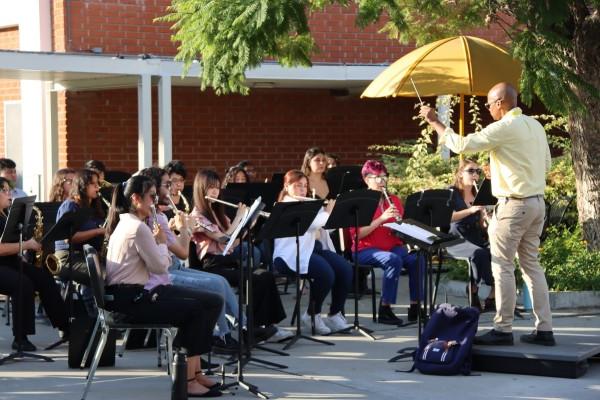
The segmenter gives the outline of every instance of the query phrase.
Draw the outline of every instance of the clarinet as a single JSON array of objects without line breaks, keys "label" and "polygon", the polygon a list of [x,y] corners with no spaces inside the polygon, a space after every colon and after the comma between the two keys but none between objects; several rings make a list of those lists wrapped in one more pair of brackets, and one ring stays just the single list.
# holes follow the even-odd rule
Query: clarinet
[{"label": "clarinet", "polygon": [[[384,187],[382,187],[382,192],[388,204],[388,207],[394,207],[394,205],[391,200],[387,192],[387,189]],[[402,218],[398,216],[398,217],[395,218],[397,223],[401,223],[402,222]]]}]

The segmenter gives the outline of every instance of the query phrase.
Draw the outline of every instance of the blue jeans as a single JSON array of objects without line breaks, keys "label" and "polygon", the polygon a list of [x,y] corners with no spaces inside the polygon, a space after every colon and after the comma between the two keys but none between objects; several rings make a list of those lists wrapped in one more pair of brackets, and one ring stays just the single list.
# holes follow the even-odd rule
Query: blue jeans
[{"label": "blue jeans", "polygon": [[[331,291],[331,304],[329,314],[333,315],[339,312],[344,312],[344,307],[348,292],[352,282],[352,267],[343,257],[331,251],[319,249],[315,245],[315,249],[310,257],[307,276],[310,280],[310,301],[314,303],[314,313],[319,314],[322,309],[322,305],[328,293]],[[276,271],[291,276],[295,276],[295,264],[290,270],[283,259],[277,257],[273,264]]]},{"label": "blue jeans", "polygon": [[405,246],[397,246],[388,251],[381,250],[377,248],[369,248],[358,251],[358,262],[362,264],[374,265],[384,270],[383,276],[381,301],[385,304],[396,304],[399,278],[400,273],[403,268],[408,270],[409,280],[410,301],[415,301],[419,298],[424,300],[425,264],[424,260],[419,260],[421,284],[420,293],[417,281],[417,257],[416,253],[409,253]]},{"label": "blue jeans", "polygon": [[[247,252],[248,245],[247,247],[247,242],[244,241],[239,245],[234,248],[232,252],[232,255],[239,259],[240,251],[243,251],[242,256],[242,261],[245,266],[248,263],[247,258],[248,250]],[[261,250],[256,246],[252,246],[253,254],[253,267],[256,268],[258,267],[261,261],[262,255]]]},{"label": "blue jeans", "polygon": [[[218,335],[222,336],[231,332],[230,326],[225,315],[231,316],[233,321],[238,318],[238,298],[225,278],[219,275],[207,272],[185,268],[181,263],[176,263],[169,268],[169,274],[172,284],[179,286],[217,294],[224,298],[224,304],[216,324],[218,331]],[[244,315],[242,325],[246,324]]]}]

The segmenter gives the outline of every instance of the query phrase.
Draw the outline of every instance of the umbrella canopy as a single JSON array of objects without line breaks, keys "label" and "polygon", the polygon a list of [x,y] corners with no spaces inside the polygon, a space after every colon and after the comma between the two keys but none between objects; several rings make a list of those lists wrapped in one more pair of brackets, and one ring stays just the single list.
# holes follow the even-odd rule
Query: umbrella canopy
[{"label": "umbrella canopy", "polygon": [[410,80],[412,78],[421,96],[433,96],[449,94],[475,95],[484,96],[492,86],[501,81],[509,82],[517,88],[521,70],[519,62],[513,59],[505,49],[493,43],[483,39],[469,36],[458,36],[440,40],[426,45],[412,51],[395,62],[380,74],[366,89],[361,96],[370,98],[403,96],[410,97],[416,97],[415,91]]}]

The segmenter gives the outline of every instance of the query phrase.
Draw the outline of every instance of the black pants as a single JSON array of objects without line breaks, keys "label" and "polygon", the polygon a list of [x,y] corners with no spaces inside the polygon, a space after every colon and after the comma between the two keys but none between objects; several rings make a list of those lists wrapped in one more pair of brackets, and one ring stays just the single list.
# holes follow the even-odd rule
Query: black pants
[{"label": "black pants", "polygon": [[58,259],[61,266],[61,271],[59,274],[60,279],[65,282],[69,280],[88,286],[90,282],[88,269],[84,254],[82,251],[72,251],[72,260],[69,264],[69,253],[65,250],[55,251],[55,255]]},{"label": "black pants", "polygon": [[24,262],[22,265],[23,269],[23,273],[21,299],[21,305],[19,305],[17,300],[18,286],[18,271],[19,265],[0,266],[0,293],[11,296],[13,308],[13,335],[18,337],[17,315],[21,315],[22,334],[25,335],[35,334],[35,292],[38,292],[43,306],[53,326],[65,332],[68,332],[68,319],[66,306],[62,298],[58,287],[53,277],[44,267],[38,268]]},{"label": "black pants", "polygon": [[[286,318],[286,314],[277,288],[274,276],[271,272],[264,270],[254,270],[252,276],[252,299],[253,321],[256,326],[275,324]],[[235,260],[229,263],[225,261],[233,260],[228,256],[208,255],[202,260],[204,261],[202,270],[223,276],[229,283],[233,287],[239,287],[239,265]]]},{"label": "black pants", "polygon": [[114,300],[107,304],[107,309],[127,315],[126,321],[134,323],[154,323],[171,324],[179,329],[173,345],[187,349],[188,356],[194,356],[209,352],[212,344],[212,332],[223,306],[223,299],[220,295],[169,285],[159,285],[151,291],[145,291],[141,285],[114,285],[106,288],[107,293],[114,295]]}]

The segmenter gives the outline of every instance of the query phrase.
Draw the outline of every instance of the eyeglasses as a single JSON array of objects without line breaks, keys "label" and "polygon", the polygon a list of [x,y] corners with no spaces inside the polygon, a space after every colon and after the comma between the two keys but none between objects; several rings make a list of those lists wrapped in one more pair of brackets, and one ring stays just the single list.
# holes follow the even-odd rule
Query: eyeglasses
[{"label": "eyeglasses", "polygon": [[484,171],[480,168],[474,169],[475,168],[468,168],[470,169],[466,169],[463,171],[469,174],[479,174],[479,175]]},{"label": "eyeglasses", "polygon": [[490,102],[487,102],[483,105],[487,108],[486,109],[490,110],[492,104],[493,104],[497,101],[503,101],[503,99],[502,98],[498,98]]},{"label": "eyeglasses", "polygon": [[380,176],[374,175],[367,175],[368,180],[369,179],[373,179],[376,183],[384,183],[388,181],[388,176],[386,175],[378,175]]},{"label": "eyeglasses", "polygon": [[73,181],[73,179],[71,178],[63,178],[61,182],[62,183],[72,183]]}]

